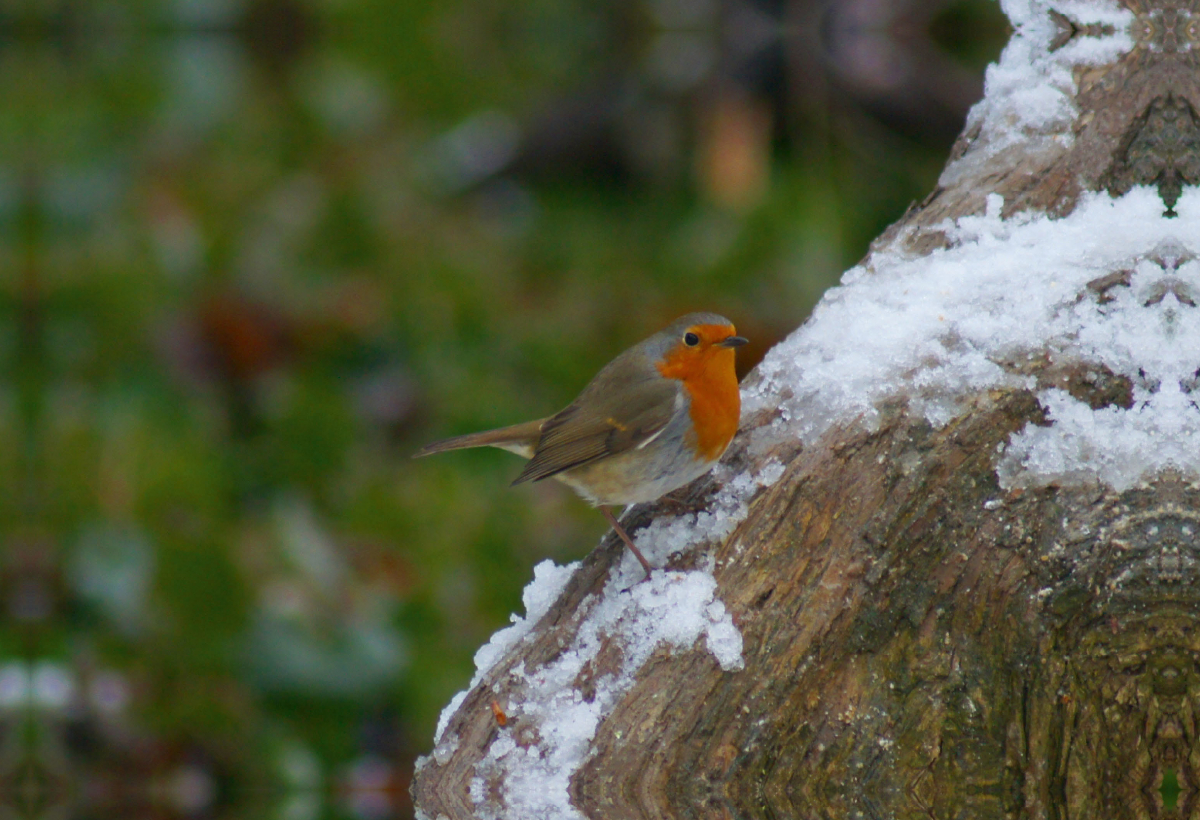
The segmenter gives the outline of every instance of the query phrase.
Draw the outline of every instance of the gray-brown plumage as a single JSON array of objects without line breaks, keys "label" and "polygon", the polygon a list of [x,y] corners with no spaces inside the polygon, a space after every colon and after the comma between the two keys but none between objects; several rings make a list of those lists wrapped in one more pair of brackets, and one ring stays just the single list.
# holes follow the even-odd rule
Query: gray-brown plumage
[{"label": "gray-brown plumage", "polygon": [[[595,506],[648,502],[701,476],[715,464],[736,432],[741,405],[734,365],[734,348],[745,343],[728,319],[711,313],[685,315],[662,331],[620,354],[600,371],[572,403],[554,416],[503,428],[455,437],[427,445],[416,456],[472,447],[495,446],[530,459],[513,484],[553,477],[570,486]],[[649,565],[619,526],[618,532],[649,571]]]}]

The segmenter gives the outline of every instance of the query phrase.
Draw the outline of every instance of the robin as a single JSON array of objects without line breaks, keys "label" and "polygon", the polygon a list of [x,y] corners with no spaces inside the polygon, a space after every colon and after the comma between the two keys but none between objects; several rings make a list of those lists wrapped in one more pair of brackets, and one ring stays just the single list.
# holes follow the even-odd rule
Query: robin
[{"label": "robin", "polygon": [[718,461],[739,428],[740,396],[735,367],[735,348],[747,343],[728,319],[708,312],[685,315],[656,334],[626,350],[601,369],[571,404],[553,416],[507,427],[450,438],[426,445],[416,456],[479,446],[496,446],[530,459],[512,484],[555,478],[566,484],[601,511],[649,576],[650,564],[607,507],[652,501],[708,472]]}]

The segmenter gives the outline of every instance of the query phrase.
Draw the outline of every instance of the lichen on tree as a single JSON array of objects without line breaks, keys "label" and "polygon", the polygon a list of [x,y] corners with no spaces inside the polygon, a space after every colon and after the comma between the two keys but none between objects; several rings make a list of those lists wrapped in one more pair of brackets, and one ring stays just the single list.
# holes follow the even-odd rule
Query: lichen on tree
[{"label": "lichen on tree", "polygon": [[[934,192],[875,241],[869,255],[746,380],[742,428],[723,464],[687,491],[692,513],[675,503],[635,508],[626,519],[644,552],[663,569],[644,585],[614,537],[576,567],[542,567],[526,598],[528,615],[481,650],[477,678],[445,713],[434,754],[420,765],[413,792],[427,817],[788,817],[1155,818],[1200,816],[1200,561],[1200,411],[1194,402],[1200,373],[1200,202],[1196,113],[1200,108],[1200,5],[1194,2],[1009,0],[1014,37],[995,67]],[[493,718],[493,700],[508,716],[503,727]]]}]

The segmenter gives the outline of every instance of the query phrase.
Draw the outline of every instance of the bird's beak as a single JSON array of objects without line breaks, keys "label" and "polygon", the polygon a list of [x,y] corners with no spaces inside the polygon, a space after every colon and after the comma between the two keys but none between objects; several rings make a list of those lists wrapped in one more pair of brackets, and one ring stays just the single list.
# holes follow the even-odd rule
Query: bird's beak
[{"label": "bird's beak", "polygon": [[748,339],[738,336],[730,336],[715,344],[716,347],[733,348],[748,344]]}]

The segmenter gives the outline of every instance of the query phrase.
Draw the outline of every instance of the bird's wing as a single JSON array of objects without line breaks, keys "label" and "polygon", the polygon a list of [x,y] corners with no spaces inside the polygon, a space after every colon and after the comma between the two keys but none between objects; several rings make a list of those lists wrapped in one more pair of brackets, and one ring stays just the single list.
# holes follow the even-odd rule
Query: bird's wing
[{"label": "bird's wing", "polygon": [[612,384],[597,379],[568,407],[545,421],[534,455],[513,484],[540,480],[570,469],[646,444],[664,429],[675,413],[683,408],[681,383],[652,372],[638,379],[623,378],[622,389],[614,390]]}]

